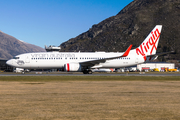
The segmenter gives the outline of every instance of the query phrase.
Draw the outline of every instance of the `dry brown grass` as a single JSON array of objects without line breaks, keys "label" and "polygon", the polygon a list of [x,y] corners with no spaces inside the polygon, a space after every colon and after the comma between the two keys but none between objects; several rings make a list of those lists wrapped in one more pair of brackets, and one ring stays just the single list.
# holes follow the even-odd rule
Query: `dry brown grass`
[{"label": "dry brown grass", "polygon": [[29,120],[33,120],[38,119],[47,120],[51,119],[55,120],[64,119],[62,120],[71,119],[87,119],[98,120],[102,119],[117,120],[117,119],[124,120],[153,120],[167,120],[171,119],[178,120],[180,119],[180,81],[59,81],[47,82],[13,81],[9,82],[5,81],[0,81],[0,119],[4,120],[6,119],[19,120],[24,119]]}]

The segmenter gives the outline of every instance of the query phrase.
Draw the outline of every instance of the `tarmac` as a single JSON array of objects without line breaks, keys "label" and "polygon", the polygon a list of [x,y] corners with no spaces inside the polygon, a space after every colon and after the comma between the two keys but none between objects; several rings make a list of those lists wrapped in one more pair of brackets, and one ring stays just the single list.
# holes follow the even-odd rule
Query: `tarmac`
[{"label": "tarmac", "polygon": [[5,72],[4,73],[0,73],[0,76],[180,76],[180,72],[132,72],[126,73],[128,72],[120,73],[103,73],[105,72],[100,73],[94,72],[96,73],[90,74],[84,74],[80,72],[31,72],[23,74],[21,73]]}]

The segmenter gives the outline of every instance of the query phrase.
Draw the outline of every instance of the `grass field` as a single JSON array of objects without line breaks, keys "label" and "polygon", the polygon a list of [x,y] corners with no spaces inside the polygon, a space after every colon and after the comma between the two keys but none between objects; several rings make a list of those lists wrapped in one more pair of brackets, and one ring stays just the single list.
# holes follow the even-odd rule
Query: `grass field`
[{"label": "grass field", "polygon": [[50,120],[83,119],[89,119],[96,120],[105,119],[114,120],[118,119],[123,120],[167,120],[171,119],[178,120],[180,119],[180,76],[164,77],[151,77],[129,76],[78,76],[27,76],[19,76],[13,77],[7,76],[5,77],[0,77],[0,119],[5,120],[5,119],[12,120],[19,120],[23,119],[28,120]]}]

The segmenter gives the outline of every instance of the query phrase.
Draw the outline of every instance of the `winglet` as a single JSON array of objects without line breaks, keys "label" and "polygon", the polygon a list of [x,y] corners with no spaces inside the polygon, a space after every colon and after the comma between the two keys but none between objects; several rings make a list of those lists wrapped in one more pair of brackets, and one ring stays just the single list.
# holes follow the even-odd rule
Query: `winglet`
[{"label": "winglet", "polygon": [[121,57],[125,57],[128,56],[129,53],[132,47],[132,43],[125,52]]}]

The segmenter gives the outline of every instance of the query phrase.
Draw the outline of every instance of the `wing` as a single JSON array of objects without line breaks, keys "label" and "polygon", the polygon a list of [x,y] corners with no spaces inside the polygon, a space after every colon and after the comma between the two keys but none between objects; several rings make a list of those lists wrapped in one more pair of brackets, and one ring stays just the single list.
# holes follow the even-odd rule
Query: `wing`
[{"label": "wing", "polygon": [[129,53],[132,47],[132,45],[130,45],[126,51],[120,56],[111,57],[102,59],[93,60],[82,62],[80,62],[81,66],[90,66],[90,67],[101,63],[105,63],[107,60],[111,60],[119,58],[128,56]]}]

